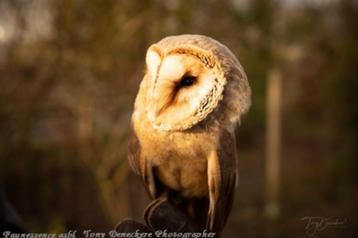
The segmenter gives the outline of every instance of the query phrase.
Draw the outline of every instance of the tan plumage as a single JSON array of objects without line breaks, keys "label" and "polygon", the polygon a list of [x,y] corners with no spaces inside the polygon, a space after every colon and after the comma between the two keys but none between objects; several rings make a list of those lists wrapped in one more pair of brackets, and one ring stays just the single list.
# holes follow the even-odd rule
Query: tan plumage
[{"label": "tan plumage", "polygon": [[251,91],[245,74],[239,62],[228,48],[211,38],[199,35],[180,35],[168,37],[149,47],[146,58],[147,71],[142,81],[138,92],[132,117],[132,136],[129,147],[129,161],[133,169],[142,179],[151,197],[166,196],[171,202],[179,207],[203,229],[220,232],[225,224],[232,204],[234,187],[237,180],[235,136],[234,132],[236,123],[240,120],[240,116],[247,111],[250,105]]}]

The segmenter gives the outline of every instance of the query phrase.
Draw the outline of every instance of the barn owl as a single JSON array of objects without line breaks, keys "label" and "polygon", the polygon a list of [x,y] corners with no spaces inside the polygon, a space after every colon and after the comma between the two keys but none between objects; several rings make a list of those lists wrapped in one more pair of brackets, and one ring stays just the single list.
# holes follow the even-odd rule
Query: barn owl
[{"label": "barn owl", "polygon": [[152,199],[163,196],[182,210],[200,228],[220,233],[225,224],[233,203],[234,189],[238,179],[236,156],[235,127],[240,120],[240,116],[249,110],[251,102],[251,92],[245,72],[237,59],[227,47],[210,37],[199,35],[179,35],[167,37],[150,46],[146,54],[146,73],[140,85],[134,106],[131,122],[132,135],[129,144],[129,162],[134,172],[139,175]]}]

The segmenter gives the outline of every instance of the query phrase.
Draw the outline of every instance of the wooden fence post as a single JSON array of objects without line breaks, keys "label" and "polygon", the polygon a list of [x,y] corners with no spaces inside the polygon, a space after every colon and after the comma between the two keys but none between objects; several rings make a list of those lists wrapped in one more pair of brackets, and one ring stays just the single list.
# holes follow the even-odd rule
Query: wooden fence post
[{"label": "wooden fence post", "polygon": [[268,77],[266,97],[267,98],[266,111],[266,195],[267,197],[265,209],[265,213],[268,218],[273,219],[278,218],[280,210],[279,201],[280,179],[280,161],[281,139],[281,91],[282,77],[280,69],[274,66],[269,72]]}]

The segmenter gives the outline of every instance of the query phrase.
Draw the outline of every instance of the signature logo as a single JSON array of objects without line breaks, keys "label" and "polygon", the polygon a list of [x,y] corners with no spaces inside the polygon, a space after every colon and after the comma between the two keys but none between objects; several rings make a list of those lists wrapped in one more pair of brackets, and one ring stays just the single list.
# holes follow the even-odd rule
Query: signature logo
[{"label": "signature logo", "polygon": [[326,229],[331,228],[336,228],[345,227],[347,223],[347,219],[332,218],[319,216],[306,216],[301,219],[301,220],[306,221],[305,231],[308,236],[313,236],[317,233]]}]

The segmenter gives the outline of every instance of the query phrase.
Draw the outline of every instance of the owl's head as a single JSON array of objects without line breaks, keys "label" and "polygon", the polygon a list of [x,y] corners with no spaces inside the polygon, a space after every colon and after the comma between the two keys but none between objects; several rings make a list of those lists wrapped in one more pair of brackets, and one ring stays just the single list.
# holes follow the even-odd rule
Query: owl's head
[{"label": "owl's head", "polygon": [[[250,91],[245,73],[234,55],[223,45],[209,37],[197,35],[182,35],[168,37],[149,47],[146,55],[147,77],[148,82],[147,101],[147,112],[148,118],[156,129],[170,131],[189,129],[203,120],[218,107],[225,97],[237,97],[231,99],[237,102],[229,103],[226,107],[234,106],[233,109],[238,116],[247,110],[250,104]],[[240,90],[244,88],[246,91]]]}]

